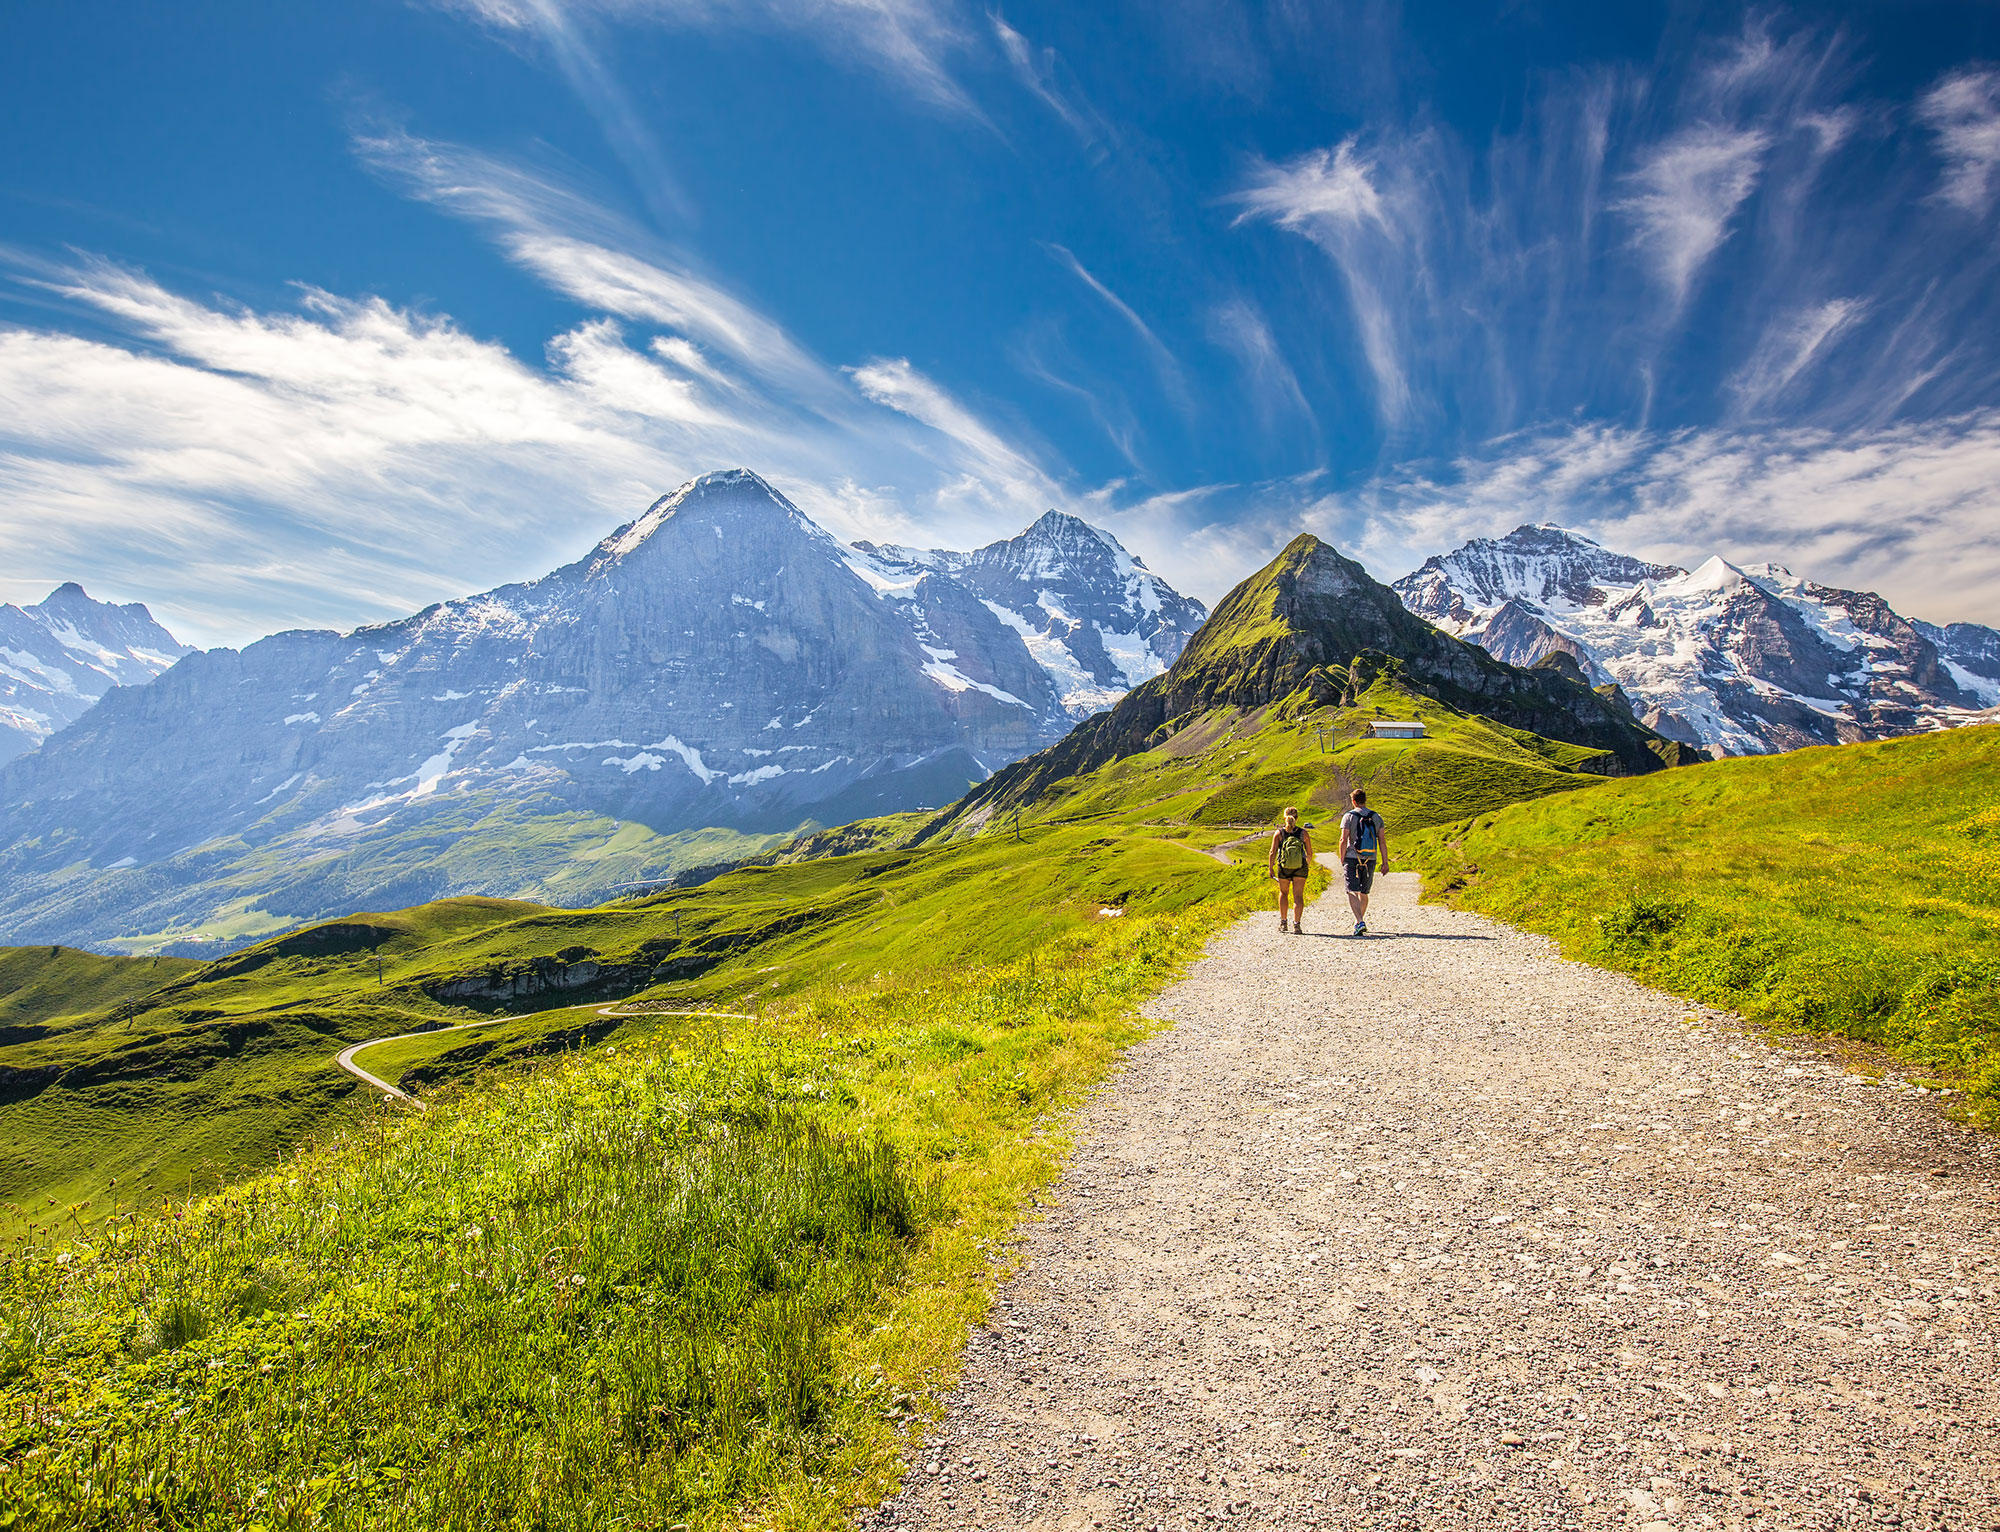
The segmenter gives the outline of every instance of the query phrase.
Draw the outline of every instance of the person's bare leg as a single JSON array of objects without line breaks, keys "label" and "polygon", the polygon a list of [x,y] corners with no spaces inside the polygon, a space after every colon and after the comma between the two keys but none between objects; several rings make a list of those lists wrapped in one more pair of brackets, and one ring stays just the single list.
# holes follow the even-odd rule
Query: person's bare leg
[{"label": "person's bare leg", "polygon": [[1288,886],[1287,881],[1281,878],[1277,880],[1277,899],[1280,916],[1280,931],[1287,929],[1287,894]]},{"label": "person's bare leg", "polygon": [[1293,927],[1295,931],[1301,930],[1307,883],[1306,879],[1293,880],[1291,887],[1295,910],[1293,918]]}]

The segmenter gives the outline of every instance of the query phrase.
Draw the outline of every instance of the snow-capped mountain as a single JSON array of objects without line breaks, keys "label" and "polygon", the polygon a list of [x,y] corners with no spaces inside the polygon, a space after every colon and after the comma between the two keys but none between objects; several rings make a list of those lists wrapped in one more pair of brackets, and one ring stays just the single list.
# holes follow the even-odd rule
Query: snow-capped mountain
[{"label": "snow-capped mountain", "polygon": [[[1061,737],[1073,720],[1045,656],[965,578],[987,550],[926,565],[840,544],[754,474],[739,470],[690,481],[575,562],[538,580],[436,605],[409,618],[343,633],[292,630],[246,646],[189,655],[148,687],[119,689],[35,752],[0,769],[0,941],[91,941],[217,923],[232,901],[298,920],[461,892],[526,893],[559,861],[570,896],[599,896],[632,869],[590,882],[587,862],[544,825],[631,824],[665,835],[716,827],[763,832],[948,802],[996,767]],[[1088,611],[1190,607],[1099,535],[1080,529],[1116,575],[1102,590],[1050,552],[1046,580]],[[476,877],[447,865],[477,836],[500,836],[518,862],[497,882],[489,856]],[[372,856],[386,868],[379,877],[354,871]]]},{"label": "snow-capped mountain", "polygon": [[69,581],[34,606],[0,605],[0,763],[32,750],[56,730],[78,719],[113,686],[145,684],[191,650],[155,621],[144,604],[121,605],[93,600],[79,584]]},{"label": "snow-capped mountain", "polygon": [[1501,539],[1479,539],[1431,560],[1393,585],[1410,611],[1516,665],[1530,665],[1558,649],[1573,656],[1595,682],[1619,685],[1644,723],[1661,733],[1718,753],[1756,753],[1895,735],[1964,723],[2000,702],[2000,632],[1966,623],[1942,628],[1900,617],[1879,595],[1821,586],[1772,563],[1740,567],[1713,557],[1691,572],[1615,554],[1575,532],[1545,524],[1521,527]]},{"label": "snow-capped mountain", "polygon": [[943,577],[971,592],[993,616],[1015,632],[1051,680],[1066,712],[1076,720],[1113,705],[1125,692],[1170,667],[1207,614],[1201,603],[1175,591],[1107,533],[1075,517],[1051,510],[1020,535],[965,553],[860,543],[857,547],[887,579]]}]

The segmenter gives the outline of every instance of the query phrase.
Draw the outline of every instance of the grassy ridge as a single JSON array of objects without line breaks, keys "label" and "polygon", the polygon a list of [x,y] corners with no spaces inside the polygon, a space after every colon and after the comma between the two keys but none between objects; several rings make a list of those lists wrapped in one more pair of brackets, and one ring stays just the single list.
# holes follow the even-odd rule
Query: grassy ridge
[{"label": "grassy ridge", "polygon": [[1882,742],[1732,759],[1610,785],[1586,795],[1539,800],[1431,831],[1414,844],[1433,891],[1452,901],[1555,936],[1573,956],[1627,971],[1668,989],[1784,1026],[1876,1043],[1965,1083],[1973,1116],[2000,1122],[2000,727],[1981,727]]},{"label": "grassy ridge", "polygon": [[1189,913],[1082,923],[1012,962],[806,989],[747,1026],[668,1020],[642,1044],[615,1043],[398,1120],[375,1116],[292,1165],[165,1219],[111,1220],[61,1248],[35,1239],[0,1264],[0,1396],[11,1435],[0,1436],[0,1500],[63,1527],[551,1527],[735,1525],[745,1504],[778,1527],[824,1526],[883,1487],[915,1395],[948,1379],[966,1326],[982,1308],[991,1247],[1053,1167],[1060,1142],[1037,1131],[1048,1110],[1097,1079],[1137,1029],[1131,1011],[1221,922],[1262,894],[1260,879],[1210,862],[1213,898]]}]

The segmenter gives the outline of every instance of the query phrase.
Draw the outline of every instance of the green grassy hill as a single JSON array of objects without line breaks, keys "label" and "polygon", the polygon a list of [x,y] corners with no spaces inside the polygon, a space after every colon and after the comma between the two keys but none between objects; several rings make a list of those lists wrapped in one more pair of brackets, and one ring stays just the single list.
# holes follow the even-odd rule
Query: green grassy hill
[{"label": "green grassy hill", "polygon": [[1609,784],[1587,795],[1527,802],[1432,831],[1416,847],[1435,894],[1556,937],[1573,956],[1623,969],[1662,987],[1786,1027],[1881,1044],[1908,1061],[1963,1082],[1974,1117],[2000,1121],[2000,725],[1879,742],[1724,760],[1689,770]]},{"label": "green grassy hill", "polygon": [[[166,1213],[108,1213],[106,1196],[0,1254],[0,1440],[0,1501],[49,1526],[415,1528],[701,1526],[834,1524],[893,1471],[899,1430],[950,1376],[966,1328],[983,1308],[992,1251],[1061,1150],[1046,1113],[1095,1081],[1139,1030],[1132,1012],[1218,924],[1263,896],[1262,869],[1206,855],[1207,833],[1095,824],[747,869],[696,890],[586,912],[467,900],[315,927],[186,974],[105,1026],[102,1093],[67,1092],[107,1132],[121,1094],[157,1090],[127,1134],[195,1127],[201,1110],[267,1134],[343,1037],[537,1004],[489,1030],[501,1054],[588,1045],[525,1073],[449,1058],[490,1029],[393,1045],[374,1063],[398,1074],[441,1065],[428,1114],[351,1105],[317,1147],[270,1173]],[[506,1000],[435,990],[568,981],[592,966],[668,973],[608,1019],[595,981]],[[113,1071],[125,1047],[149,1048],[178,1080]],[[224,1073],[215,1038],[262,1062]],[[753,1020],[646,1014],[658,1010],[746,1010]]]},{"label": "green grassy hill", "polygon": [[62,946],[0,948],[0,1037],[10,1042],[27,1041],[31,1032],[44,1027],[60,1027],[64,1018],[82,1017],[138,997],[199,967],[195,961],[169,957],[133,958],[107,956]]}]

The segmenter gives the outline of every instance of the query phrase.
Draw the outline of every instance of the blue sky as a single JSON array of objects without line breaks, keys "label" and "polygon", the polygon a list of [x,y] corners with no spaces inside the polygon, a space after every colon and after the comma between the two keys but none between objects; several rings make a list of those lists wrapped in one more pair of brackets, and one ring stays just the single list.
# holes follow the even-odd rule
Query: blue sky
[{"label": "blue sky", "polygon": [[9,11],[0,79],[0,598],[35,599],[62,578],[153,607],[192,640],[233,643],[285,625],[347,626],[555,566],[691,473],[749,465],[842,535],[969,547],[1058,504],[1106,525],[1182,587],[1211,599],[1302,528],[1330,539],[1388,578],[1466,537],[1553,518],[1650,557],[1774,559],[1816,579],[1878,588],[1913,615],[2000,622],[2000,325],[1995,325],[1995,203],[2000,200],[2000,6],[1977,3],[1781,7],[1247,3],[963,4],[950,0],[345,0],[337,6],[71,4]]}]

